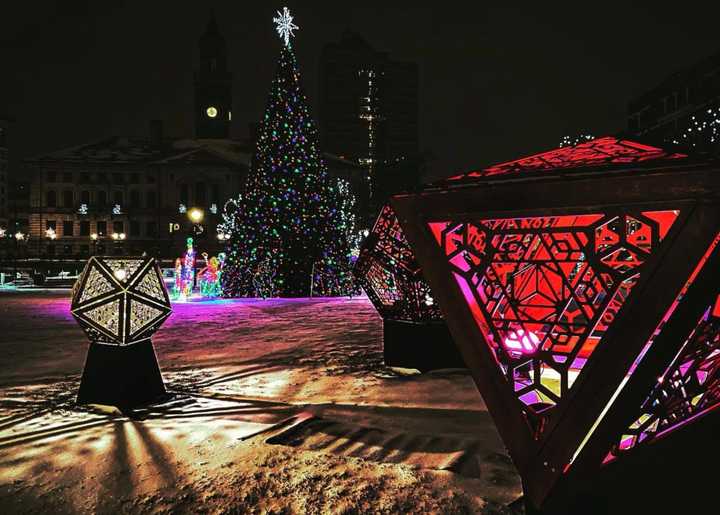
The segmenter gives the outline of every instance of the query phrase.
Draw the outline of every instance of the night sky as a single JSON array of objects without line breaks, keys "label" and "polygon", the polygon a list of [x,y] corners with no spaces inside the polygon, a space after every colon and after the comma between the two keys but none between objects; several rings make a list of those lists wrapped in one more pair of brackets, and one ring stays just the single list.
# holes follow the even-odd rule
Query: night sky
[{"label": "night sky", "polygon": [[14,160],[113,135],[147,135],[149,119],[164,119],[167,136],[193,136],[193,79],[198,39],[206,25],[212,5],[228,45],[229,65],[234,74],[233,136],[247,137],[247,124],[261,117],[281,44],[271,21],[276,10],[288,4],[300,28],[294,43],[310,104],[316,109],[319,58],[322,44],[338,40],[344,29],[358,30],[374,48],[389,52],[393,59],[418,61],[420,68],[420,149],[432,156],[431,177],[442,176],[557,146],[561,135],[587,131],[598,136],[624,129],[627,101],[675,71],[720,50],[719,6],[709,7],[710,2],[675,2],[664,8],[658,1],[630,7],[624,2],[522,2],[523,7],[490,6],[485,2],[433,2],[434,7],[422,7],[416,2],[333,2],[225,1],[203,2],[153,0],[121,1],[56,1],[13,2],[0,13],[0,112],[16,117],[11,150]]}]

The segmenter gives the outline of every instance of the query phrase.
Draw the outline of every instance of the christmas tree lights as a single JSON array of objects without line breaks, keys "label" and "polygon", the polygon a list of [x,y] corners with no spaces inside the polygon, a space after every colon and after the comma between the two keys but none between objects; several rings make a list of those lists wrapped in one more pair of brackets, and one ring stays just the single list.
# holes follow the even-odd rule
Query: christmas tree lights
[{"label": "christmas tree lights", "polygon": [[284,40],[277,69],[258,136],[253,163],[244,194],[226,204],[219,230],[229,235],[226,270],[223,275],[223,290],[227,296],[276,296],[340,295],[352,292],[353,286],[350,264],[350,239],[355,232],[354,199],[347,184],[329,177],[319,151],[317,130],[301,86],[298,65],[289,39],[295,27],[288,12],[286,8],[276,21],[280,37]]}]

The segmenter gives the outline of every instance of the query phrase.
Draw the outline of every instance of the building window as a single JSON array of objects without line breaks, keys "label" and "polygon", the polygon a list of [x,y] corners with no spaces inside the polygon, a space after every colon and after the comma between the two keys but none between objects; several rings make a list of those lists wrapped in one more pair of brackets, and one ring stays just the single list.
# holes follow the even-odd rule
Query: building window
[{"label": "building window", "polygon": [[73,249],[72,245],[68,244],[67,244],[63,246],[63,253],[67,255],[71,255],[73,253]]},{"label": "building window", "polygon": [[103,236],[107,234],[107,222],[105,221],[97,221],[96,226],[98,235]]},{"label": "building window", "polygon": [[104,255],[105,253],[105,245],[101,243],[99,244],[97,244],[96,251],[99,255]]},{"label": "building window", "polygon": [[46,231],[48,230],[57,231],[57,227],[56,222],[55,220],[46,220]]},{"label": "building window", "polygon": [[70,190],[67,190],[63,191],[63,207],[68,208],[72,208],[73,206],[73,192]]},{"label": "building window", "polygon": [[103,190],[97,192],[97,202],[99,206],[106,206],[107,204],[107,192]]},{"label": "building window", "polygon": [[147,236],[152,237],[158,236],[157,235],[157,223],[153,221],[149,221],[146,225],[146,232]]},{"label": "building window", "polygon": [[86,205],[90,204],[90,192],[86,190],[82,190],[80,196],[80,203],[82,204],[86,204]]},{"label": "building window", "polygon": [[114,191],[113,194],[113,198],[114,204],[122,205],[123,203],[123,192],[121,191]]},{"label": "building window", "polygon": [[74,236],[74,225],[73,221],[64,221],[63,224],[63,236],[65,237],[69,237]]},{"label": "building window", "polygon": [[90,232],[90,222],[88,221],[81,221],[80,224],[80,236],[89,236]]},{"label": "building window", "polygon": [[112,175],[113,183],[116,184],[123,184],[123,175],[119,173],[113,173]]},{"label": "building window", "polygon": [[65,172],[63,175],[63,182],[67,183],[71,183],[73,182],[72,173],[68,172]]},{"label": "building window", "polygon": [[187,184],[181,184],[180,187],[180,203],[187,205],[189,202],[188,203],[189,197],[189,188]]},{"label": "building window", "polygon": [[211,188],[211,203],[219,204],[220,203],[219,194],[219,187],[217,184],[213,184]]},{"label": "building window", "polygon": [[113,232],[116,233],[123,233],[124,231],[124,222],[120,221],[114,221],[113,224]]},{"label": "building window", "polygon": [[56,172],[54,171],[47,171],[46,174],[47,182],[56,182]]},{"label": "building window", "polygon": [[57,203],[57,196],[55,191],[51,190],[46,193],[46,206],[52,208],[56,207]]},{"label": "building window", "polygon": [[131,207],[139,207],[140,205],[140,192],[136,190],[134,190],[130,192],[130,203]]},{"label": "building window", "polygon": [[196,204],[200,205],[204,205],[206,200],[206,186],[204,182],[198,182],[195,186],[195,200]]},{"label": "building window", "polygon": [[129,223],[129,232],[130,236],[140,236],[140,224],[141,223],[136,220],[131,220]]},{"label": "building window", "polygon": [[55,254],[55,245],[53,244],[48,244],[46,247],[46,251],[47,255],[52,256],[56,255]]},{"label": "building window", "polygon": [[157,204],[157,193],[154,191],[148,191],[146,195],[146,203],[148,208],[155,208]]},{"label": "building window", "polygon": [[81,245],[80,247],[80,251],[83,256],[89,256],[89,245]]}]

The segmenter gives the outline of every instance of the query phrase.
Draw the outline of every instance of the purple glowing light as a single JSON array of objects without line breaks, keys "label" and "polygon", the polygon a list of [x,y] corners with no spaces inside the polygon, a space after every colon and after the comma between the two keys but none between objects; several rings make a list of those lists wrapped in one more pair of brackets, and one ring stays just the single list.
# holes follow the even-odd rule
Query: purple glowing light
[{"label": "purple glowing light", "polygon": [[526,331],[523,329],[518,329],[516,330],[511,330],[504,339],[504,344],[507,349],[511,351],[519,352],[523,354],[533,354],[537,349],[541,339],[532,331]]}]

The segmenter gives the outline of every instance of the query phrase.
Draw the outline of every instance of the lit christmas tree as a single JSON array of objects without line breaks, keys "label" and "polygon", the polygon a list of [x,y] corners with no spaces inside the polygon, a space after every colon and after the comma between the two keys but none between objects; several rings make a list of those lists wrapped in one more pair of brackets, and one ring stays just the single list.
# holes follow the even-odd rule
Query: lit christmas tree
[{"label": "lit christmas tree", "polygon": [[349,294],[353,289],[350,261],[350,238],[355,233],[352,195],[345,182],[329,177],[319,151],[317,131],[300,84],[299,70],[290,41],[295,26],[288,10],[284,8],[275,19],[277,30],[284,43],[259,132],[254,158],[245,193],[227,205],[220,231],[229,235],[227,263],[223,276],[223,290],[227,296],[276,296],[338,295]]}]

